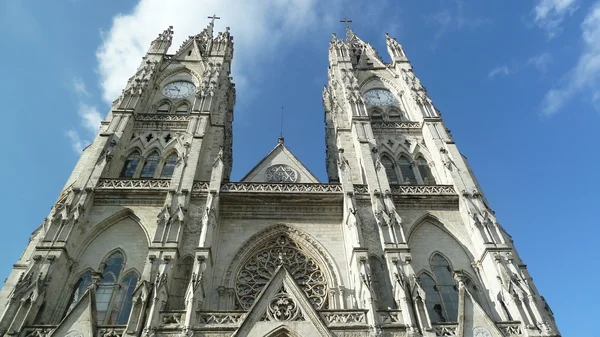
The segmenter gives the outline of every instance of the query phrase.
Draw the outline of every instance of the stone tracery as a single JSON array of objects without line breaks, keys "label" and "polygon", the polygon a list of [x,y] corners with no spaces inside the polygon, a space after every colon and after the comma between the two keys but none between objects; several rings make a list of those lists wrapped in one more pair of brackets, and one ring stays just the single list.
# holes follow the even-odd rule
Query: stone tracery
[{"label": "stone tracery", "polygon": [[237,306],[241,309],[249,309],[258,295],[269,281],[279,265],[285,266],[299,286],[305,293],[312,304],[317,308],[327,308],[327,291],[328,287],[325,275],[316,261],[303,252],[303,248],[284,233],[273,238],[267,242],[249,258],[245,261],[236,278],[236,289]]}]

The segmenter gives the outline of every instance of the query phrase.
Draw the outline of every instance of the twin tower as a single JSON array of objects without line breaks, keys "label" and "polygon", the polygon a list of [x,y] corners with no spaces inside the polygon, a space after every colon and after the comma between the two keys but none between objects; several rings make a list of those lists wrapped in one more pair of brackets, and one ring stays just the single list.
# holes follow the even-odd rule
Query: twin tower
[{"label": "twin tower", "polygon": [[534,336],[560,336],[550,308],[539,294],[509,235],[500,227],[473,174],[411,66],[403,48],[393,37],[385,36],[391,62],[387,63],[348,27],[345,40],[334,36],[329,45],[328,85],[323,89],[326,130],[326,164],[329,182],[321,183],[291,152],[282,141],[239,182],[230,182],[232,162],[232,125],[236,91],[230,75],[234,44],[228,29],[216,34],[212,23],[199,34],[188,38],[175,54],[167,54],[172,41],[172,27],[163,32],[151,44],[140,65],[102,123],[94,141],[85,150],[46,219],[34,233],[0,292],[0,336],[39,337],[95,337],[158,336],[254,337],[465,336],[469,337]]}]

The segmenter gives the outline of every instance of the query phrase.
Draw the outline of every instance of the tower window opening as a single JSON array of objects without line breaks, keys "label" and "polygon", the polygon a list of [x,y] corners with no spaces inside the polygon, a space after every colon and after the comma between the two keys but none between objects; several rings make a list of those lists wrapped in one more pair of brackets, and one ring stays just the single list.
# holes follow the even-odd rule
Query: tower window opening
[{"label": "tower window opening", "polygon": [[417,163],[418,169],[424,184],[429,185],[435,185],[436,183],[435,178],[434,178],[430,167],[428,163],[422,156],[417,159]]},{"label": "tower window opening", "polygon": [[399,160],[399,166],[400,172],[402,176],[402,183],[407,184],[417,184],[417,182],[415,174],[413,170],[413,166],[411,162],[405,157],[401,156]]},{"label": "tower window opening", "polygon": [[147,158],[142,169],[142,171],[140,175],[140,178],[152,178],[154,175],[160,159],[160,157],[157,151],[153,151]]},{"label": "tower window opening", "polygon": [[125,161],[122,171],[120,176],[124,178],[133,178],[140,160],[140,156],[139,152],[135,151],[135,152],[129,155]]},{"label": "tower window opening", "polygon": [[190,56],[191,56],[192,52],[192,50],[189,50],[187,55]]},{"label": "tower window opening", "polygon": [[172,177],[177,162],[177,158],[178,158],[176,153],[172,153],[172,154],[168,156],[162,169],[160,177],[165,179],[170,178]]},{"label": "tower window opening", "polygon": [[170,105],[168,103],[164,103],[157,108],[157,113],[168,113],[170,109]]},{"label": "tower window opening", "polygon": [[184,114],[188,113],[189,109],[189,106],[187,104],[183,104],[178,107],[177,106],[176,113],[179,114]]},{"label": "tower window opening", "polygon": [[398,178],[393,162],[386,156],[381,157],[381,162],[384,168],[390,184],[398,184],[399,182]]},{"label": "tower window opening", "polygon": [[428,274],[424,273],[419,276],[418,280],[426,295],[427,309],[432,323],[445,322],[458,322],[458,291],[456,283],[452,275],[452,269],[449,263],[441,254],[435,253],[430,260],[430,265],[434,278]]}]

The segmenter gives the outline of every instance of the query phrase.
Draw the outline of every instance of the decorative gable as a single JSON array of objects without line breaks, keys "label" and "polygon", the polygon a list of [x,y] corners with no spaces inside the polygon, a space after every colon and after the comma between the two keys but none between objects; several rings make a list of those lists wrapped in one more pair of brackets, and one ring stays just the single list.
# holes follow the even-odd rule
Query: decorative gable
[{"label": "decorative gable", "polygon": [[281,140],[278,145],[263,159],[241,180],[242,182],[295,183],[319,183],[319,181],[300,161],[297,157],[293,155]]},{"label": "decorative gable", "polygon": [[264,336],[264,331],[272,331],[272,335],[277,336],[281,333],[290,333],[302,331],[302,336],[318,336],[329,337],[333,336],[307,297],[304,291],[298,286],[293,277],[284,265],[279,265],[272,278],[258,296],[239,328],[231,337],[245,337]]}]

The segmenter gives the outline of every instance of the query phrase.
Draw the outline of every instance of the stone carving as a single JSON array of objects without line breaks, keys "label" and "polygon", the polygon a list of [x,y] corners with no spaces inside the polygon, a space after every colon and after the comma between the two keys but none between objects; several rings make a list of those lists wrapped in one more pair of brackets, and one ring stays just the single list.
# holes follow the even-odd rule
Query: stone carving
[{"label": "stone carving", "polygon": [[378,311],[378,313],[380,320],[382,324],[400,324],[404,323],[401,310],[387,310],[385,311]]},{"label": "stone carving", "polygon": [[234,324],[236,325],[241,323],[245,317],[245,313],[233,312],[199,312],[197,316],[199,324],[215,325],[219,325]]},{"label": "stone carving", "polygon": [[345,325],[350,324],[366,324],[366,313],[363,311],[323,311],[320,313],[327,325],[332,325],[341,324]]},{"label": "stone carving", "polygon": [[96,188],[101,189],[149,189],[147,190],[156,189],[168,189],[170,185],[170,179],[105,179],[100,179]]},{"label": "stone carving", "polygon": [[497,323],[497,327],[502,331],[505,336],[523,336],[523,332],[521,324],[517,322],[513,323]]},{"label": "stone carving", "polygon": [[283,285],[279,291],[270,302],[268,306],[265,314],[262,319],[268,321],[303,321],[305,320],[300,309],[298,305],[289,295],[286,290]]},{"label": "stone carving", "polygon": [[441,323],[435,323],[431,325],[433,325],[433,329],[437,337],[438,336],[458,336],[457,331],[458,333],[458,324]]},{"label": "stone carving", "polygon": [[240,308],[247,310],[254,302],[257,296],[271,278],[279,265],[284,265],[307,296],[310,302],[317,308],[326,307],[327,297],[327,283],[323,272],[315,260],[307,256],[298,245],[287,235],[283,234],[273,238],[268,242],[250,258],[246,261],[236,277],[236,291],[237,303]]},{"label": "stone carving", "polygon": [[409,194],[414,195],[456,195],[457,193],[452,185],[424,185],[420,186],[410,185],[391,185],[391,193],[395,195],[405,195]]},{"label": "stone carving", "polygon": [[492,335],[489,330],[486,329],[486,328],[479,326],[475,326],[477,327],[473,327],[473,337],[492,337]]},{"label": "stone carving", "polygon": [[372,122],[371,125],[374,128],[391,128],[395,129],[399,128],[406,129],[420,129],[421,127],[421,123],[419,122],[414,122],[408,121],[410,122]]},{"label": "stone carving", "polygon": [[111,328],[108,328],[104,329],[100,329],[99,334],[100,337],[122,337],[124,330],[125,329]]},{"label": "stone carving", "polygon": [[297,172],[293,169],[287,165],[281,164],[277,164],[279,165],[274,165],[268,168],[265,173],[265,177],[268,182],[281,183],[296,183],[299,177]]},{"label": "stone carving", "polygon": [[45,327],[43,328],[36,328],[32,330],[26,332],[25,337],[45,337],[49,336],[54,329],[54,328]]},{"label": "stone carving", "polygon": [[260,183],[226,183],[221,186],[221,192],[271,192],[304,193],[341,193],[342,191],[341,185],[333,184],[304,184],[302,183],[292,184]]}]

